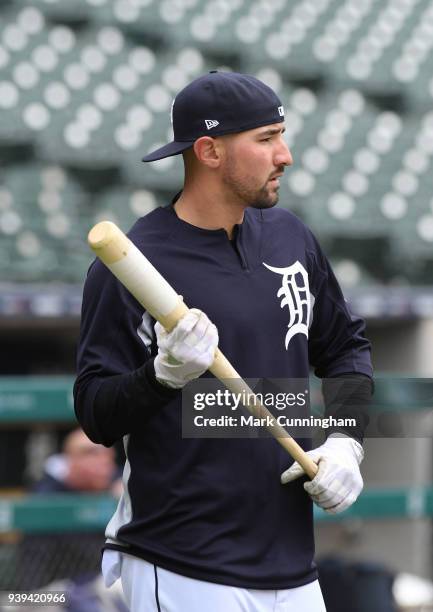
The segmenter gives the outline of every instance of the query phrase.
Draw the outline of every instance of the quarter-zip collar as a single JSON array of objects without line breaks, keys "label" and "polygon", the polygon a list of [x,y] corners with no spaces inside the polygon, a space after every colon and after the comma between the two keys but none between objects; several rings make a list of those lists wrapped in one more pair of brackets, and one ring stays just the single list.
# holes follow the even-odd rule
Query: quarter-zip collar
[{"label": "quarter-zip collar", "polygon": [[242,242],[241,236],[242,236],[242,224],[236,224],[233,229],[233,237],[231,241],[232,246],[239,258],[242,268],[247,271],[249,270],[248,262]]},{"label": "quarter-zip collar", "polygon": [[172,202],[169,206],[161,209],[167,215],[167,219],[175,233],[184,235],[186,240],[191,240],[209,250],[218,249],[225,253],[227,257],[223,257],[224,261],[233,261],[233,255],[243,271],[248,272],[260,263],[261,229],[262,221],[260,211],[245,209],[243,222],[234,226],[233,239],[230,240],[224,228],[213,229],[201,228],[185,221],[177,215]]}]

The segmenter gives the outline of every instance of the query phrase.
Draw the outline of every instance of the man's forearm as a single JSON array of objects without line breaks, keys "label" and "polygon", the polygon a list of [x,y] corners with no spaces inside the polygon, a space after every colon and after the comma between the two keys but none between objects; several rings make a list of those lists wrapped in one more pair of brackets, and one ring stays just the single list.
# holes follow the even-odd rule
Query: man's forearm
[{"label": "man's forearm", "polygon": [[340,432],[350,436],[362,443],[367,425],[369,421],[369,408],[371,403],[374,387],[373,381],[369,377],[362,374],[354,373],[348,373],[334,378],[323,379],[322,384],[322,388],[325,406],[325,416],[337,419],[354,419],[356,424],[353,426],[348,426],[344,427],[332,426],[327,430],[327,434]]},{"label": "man's forearm", "polygon": [[86,433],[92,441],[110,446],[116,441],[133,430],[134,426],[143,425],[153,414],[179,394],[179,390],[174,390],[163,386],[156,380],[152,358],[142,366],[131,373],[115,375],[102,379],[96,376],[90,380],[84,381],[77,380],[74,387],[75,412],[78,420]]}]

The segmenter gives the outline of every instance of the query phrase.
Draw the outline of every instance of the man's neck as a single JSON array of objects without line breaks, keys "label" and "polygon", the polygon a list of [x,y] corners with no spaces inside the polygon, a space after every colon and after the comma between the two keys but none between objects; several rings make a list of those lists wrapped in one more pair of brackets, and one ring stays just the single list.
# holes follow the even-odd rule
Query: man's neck
[{"label": "man's neck", "polygon": [[244,207],[236,206],[232,203],[225,201],[224,198],[196,193],[190,189],[183,192],[175,203],[174,208],[178,217],[184,221],[198,227],[205,229],[225,229],[228,235],[229,239],[232,239],[235,225],[242,223],[244,214]]}]

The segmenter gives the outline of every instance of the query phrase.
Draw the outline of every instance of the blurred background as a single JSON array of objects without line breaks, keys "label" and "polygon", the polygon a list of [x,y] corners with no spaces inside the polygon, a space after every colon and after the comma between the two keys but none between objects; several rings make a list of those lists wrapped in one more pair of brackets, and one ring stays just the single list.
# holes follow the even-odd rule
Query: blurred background
[{"label": "blurred background", "polygon": [[[214,68],[252,73],[276,89],[286,108],[286,136],[295,164],[284,176],[279,206],[290,208],[313,229],[330,259],[353,310],[365,317],[384,403],[403,418],[421,424],[417,435],[404,438],[377,437],[366,441],[365,492],[347,514],[331,519],[317,512],[317,550],[330,611],[401,610],[433,610],[432,473],[432,401],[419,406],[403,382],[410,379],[412,392],[433,374],[433,6],[432,0],[83,0],[0,0],[0,589],[32,589],[55,583],[71,591],[70,610],[80,610],[90,596],[105,598],[96,579],[104,527],[115,506],[121,451],[109,457],[83,443],[80,451],[95,464],[94,471],[69,480],[73,463],[69,433],[76,427],[71,397],[83,280],[92,258],[85,239],[93,223],[110,218],[127,231],[136,218],[169,201],[182,185],[182,162],[177,156],[146,165],[140,162],[141,155],[172,139],[168,118],[174,94],[192,79]],[[121,602],[105,601],[101,609],[121,609]]]}]

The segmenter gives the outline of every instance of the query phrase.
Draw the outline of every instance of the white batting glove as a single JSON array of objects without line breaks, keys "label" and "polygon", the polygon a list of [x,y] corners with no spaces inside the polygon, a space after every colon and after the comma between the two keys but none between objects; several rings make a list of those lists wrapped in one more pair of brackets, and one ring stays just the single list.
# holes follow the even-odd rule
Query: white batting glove
[{"label": "white batting glove", "polygon": [[198,377],[209,369],[215,358],[215,353],[218,343],[218,332],[215,326],[201,310],[191,309],[177,324],[169,333],[157,321],[155,328],[158,347],[158,353],[154,361],[155,374],[158,381],[167,386],[174,388],[181,388],[193,379]]},{"label": "white batting glove", "polygon": [[[304,488],[315,503],[329,513],[334,514],[344,511],[356,501],[363,488],[363,480],[359,468],[364,455],[362,446],[352,438],[339,434],[332,434],[323,445],[307,453],[318,465],[318,471],[313,480],[304,483]],[[282,484],[288,483],[305,474],[301,466],[296,462],[280,476]]]}]

